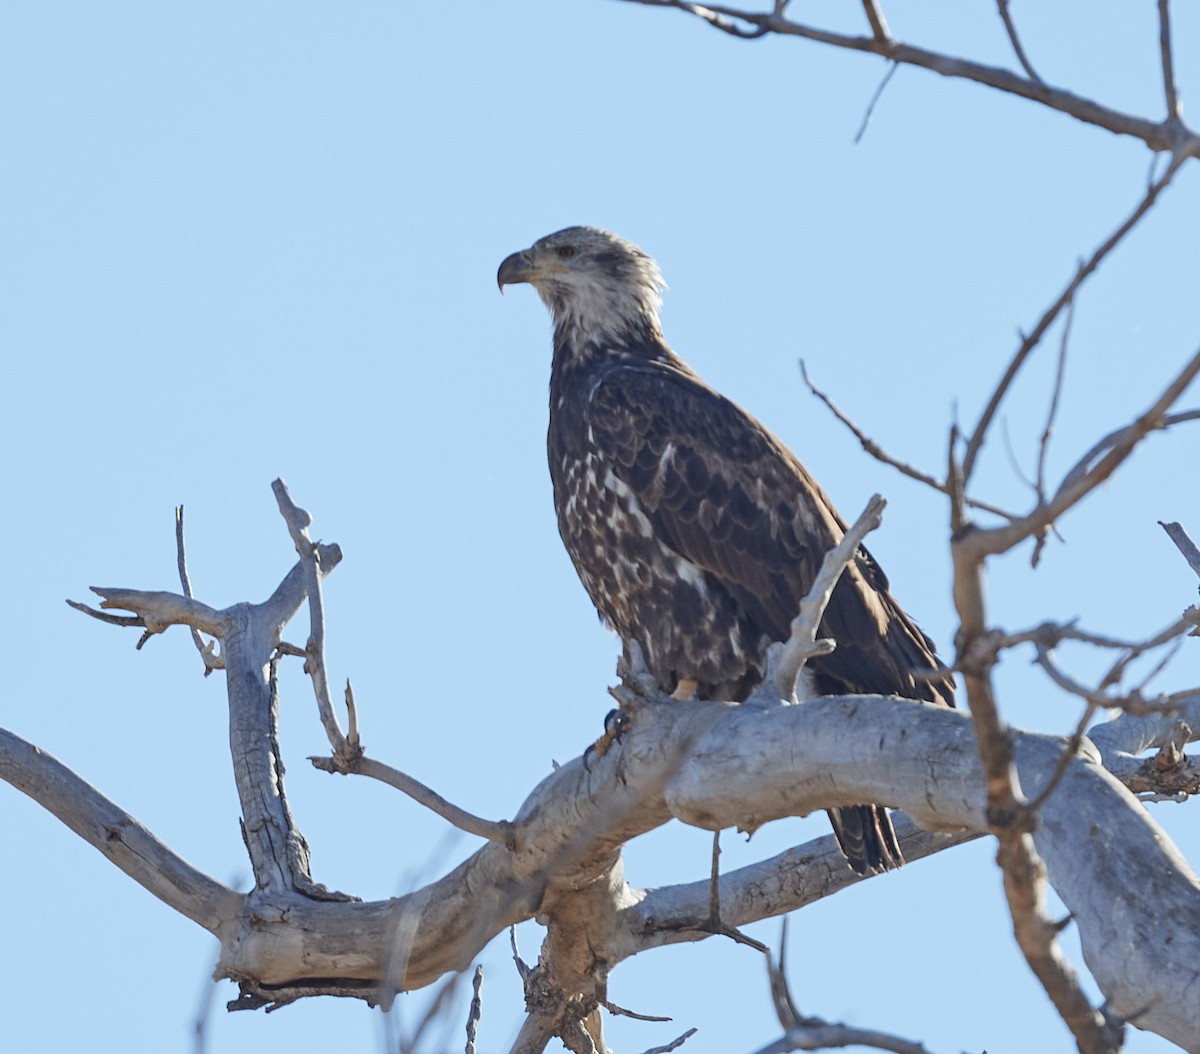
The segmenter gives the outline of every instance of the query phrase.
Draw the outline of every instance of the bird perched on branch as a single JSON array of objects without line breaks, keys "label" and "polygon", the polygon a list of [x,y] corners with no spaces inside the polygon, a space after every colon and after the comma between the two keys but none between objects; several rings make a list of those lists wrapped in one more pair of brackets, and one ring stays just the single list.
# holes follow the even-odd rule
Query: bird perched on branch
[{"label": "bird perched on branch", "polygon": [[[505,258],[498,271],[498,284],[530,283],[553,315],[553,340],[548,457],[560,533],[580,578],[603,620],[629,645],[635,641],[659,687],[675,696],[743,700],[763,676],[768,645],[785,639],[826,552],[840,540],[847,526],[800,461],[762,423],[706,385],[665,342],[658,318],[664,281],[654,260],[626,240],[597,228],[571,226]],[[930,642],[889,594],[887,578],[863,547],[836,585],[818,632],[836,642],[834,652],[812,660],[805,674],[813,694],[887,694],[953,706],[953,683]],[[898,866],[903,861],[886,808],[864,805],[829,810],[835,834],[851,866],[861,874]]]}]

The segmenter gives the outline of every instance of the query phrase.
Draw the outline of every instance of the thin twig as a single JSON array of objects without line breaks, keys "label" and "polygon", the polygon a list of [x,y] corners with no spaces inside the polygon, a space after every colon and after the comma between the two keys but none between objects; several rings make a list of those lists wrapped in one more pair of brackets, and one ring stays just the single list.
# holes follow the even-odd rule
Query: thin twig
[{"label": "thin twig", "polygon": [[97,610],[80,602],[66,599],[68,606],[104,623],[125,627],[145,627],[145,620],[140,616],[121,616]]},{"label": "thin twig", "polygon": [[903,1054],[929,1054],[925,1046],[889,1034],[827,1022],[819,1017],[810,1017],[800,1014],[791,995],[784,971],[787,922],[785,917],[781,935],[778,966],[766,952],[770,991],[777,1016],[784,1033],[781,1038],[761,1049],[757,1054],[781,1054],[796,1050],[816,1050],[835,1047],[861,1046]]},{"label": "thin twig", "polygon": [[713,831],[713,843],[711,855],[709,904],[709,919],[715,925],[720,925],[720,903],[719,884],[720,872],[719,868],[720,852],[720,830]]},{"label": "thin twig", "polygon": [[1040,343],[1046,332],[1066,307],[1071,303],[1080,287],[1110,253],[1151,209],[1160,194],[1172,180],[1182,160],[1182,156],[1176,156],[1160,178],[1148,187],[1141,200],[1131,213],[1077,270],[1075,275],[1055,301],[1043,314],[1029,335],[1025,337],[993,392],[970,437],[962,464],[963,485],[969,484],[975,464],[995,414],[1029,355]]},{"label": "thin twig", "polygon": [[998,10],[1013,49],[1019,63],[1030,79],[1040,84],[1045,83],[1033,68],[1026,55],[1021,43],[1013,20],[1010,13],[1008,0],[997,0]]},{"label": "thin twig", "polygon": [[[852,141],[857,145],[862,140],[877,104],[899,64],[891,62],[870,100],[858,130]],[[866,0],[869,10],[871,9],[870,0]]]},{"label": "thin twig", "polygon": [[482,1006],[481,994],[484,976],[482,964],[476,966],[473,978],[473,994],[466,1027],[467,1039],[465,1050],[465,1054],[475,1054],[478,1027],[481,1016]]},{"label": "thin twig", "polygon": [[1170,663],[1178,653],[1184,643],[1181,637],[1166,645],[1162,656],[1159,660],[1134,687],[1134,693],[1140,696],[1144,695],[1146,688]]},{"label": "thin twig", "polygon": [[[786,19],[778,8],[768,13],[747,11],[716,4],[700,5],[679,0],[625,0],[639,5],[680,10],[732,35],[753,38],[768,33],[799,38],[842,49],[881,56],[908,65],[916,66],[947,77],[964,79],[1035,102],[1048,108],[1117,134],[1135,137],[1156,151],[1178,150],[1191,156],[1200,153],[1200,138],[1185,129],[1169,128],[1160,123],[1117,111],[1075,94],[1001,67],[990,66],[888,39],[881,41],[872,36],[847,35]],[[756,28],[752,31],[727,29],[730,19]]]},{"label": "thin twig", "polygon": [[1096,702],[1088,702],[1079,722],[1059,757],[1054,770],[1046,784],[1027,806],[1030,812],[1037,813],[1060,783],[1072,761],[1076,759],[1080,747],[1097,709]]},{"label": "thin twig", "polygon": [[1118,709],[1136,716],[1151,714],[1169,714],[1180,711],[1195,694],[1193,690],[1166,694],[1146,699],[1138,688],[1117,696],[1101,690],[1089,687],[1067,673],[1055,661],[1049,649],[1039,645],[1035,662],[1050,678],[1062,690],[1081,699],[1097,708]]},{"label": "thin twig", "polygon": [[615,1016],[622,1016],[645,1022],[664,1023],[672,1021],[672,1017],[649,1015],[635,1012],[622,1007],[606,999],[600,1001],[600,1005]]},{"label": "thin twig", "polygon": [[[456,971],[445,979],[434,994],[419,1022],[407,1038],[402,1037],[398,1045],[400,1054],[417,1054],[426,1031],[443,1017],[442,1008],[449,1003],[456,991],[463,974]],[[394,1003],[389,1015],[395,1012],[397,1004]]]},{"label": "thin twig", "polygon": [[[183,595],[189,599],[194,597],[187,569],[184,535],[184,505],[178,505],[175,510],[177,557],[177,564]],[[198,629],[191,625],[190,630],[191,636],[204,665],[204,677],[210,676],[214,669],[224,669],[223,658],[217,654],[215,641],[205,642]]]},{"label": "thin twig", "polygon": [[347,759],[335,755],[331,757],[309,757],[313,766],[323,771],[366,776],[381,781],[399,790],[461,830],[500,844],[510,844],[514,834],[513,825],[508,821],[491,821],[476,816],[452,804],[420,781],[386,764],[363,755]]},{"label": "thin twig", "polygon": [[1169,0],[1158,0],[1158,6],[1160,29],[1160,46],[1162,73],[1168,123],[1174,124],[1180,121],[1180,107],[1175,79],[1172,52],[1172,38],[1169,5]]},{"label": "thin twig", "polygon": [[805,361],[801,357],[799,364],[804,382],[812,394],[825,404],[830,411],[857,439],[865,451],[877,460],[894,468],[903,474],[939,492],[945,493],[945,486],[933,477],[887,453],[881,446],[863,432],[861,428],[850,418],[841,409],[826,392],[816,386],[808,374]]},{"label": "thin twig", "polygon": [[[1060,343],[1052,396],[1040,442],[1036,473],[1035,492],[1038,503],[1043,505],[1046,499],[1045,482],[1045,472],[1050,442],[1064,385],[1066,360],[1074,314],[1074,298],[1067,305]],[[1031,557],[1031,568],[1037,569],[1050,530],[1054,529],[1053,525],[1037,534]]]},{"label": "thin twig", "polygon": [[[858,426],[825,391],[817,387],[808,374],[804,360],[800,358],[799,363],[803,379],[812,394],[824,403],[837,420],[851,432],[866,452],[877,460],[897,470],[902,474],[923,484],[940,493],[947,493],[946,485],[932,476],[892,456]],[[1013,514],[985,502],[967,499],[967,505],[993,514],[1010,521],[1016,518]]]},{"label": "thin twig", "polygon": [[1200,418],[1200,411],[1171,415],[1169,409],[1200,372],[1200,351],[1196,351],[1153,404],[1128,425],[1108,435],[1087,453],[1066,476],[1050,501],[1040,505],[1027,515],[1009,524],[988,528],[977,528],[955,543],[968,546],[979,556],[1002,553],[1048,527],[1110,477],[1128,458],[1149,433],[1162,430],[1179,421]]},{"label": "thin twig", "polygon": [[1037,490],[1036,480],[1029,477],[1023,469],[1016,451],[1008,425],[1007,418],[1001,420],[1002,436],[1006,455],[1011,469],[1016,477],[1036,494]]},{"label": "thin twig", "polygon": [[1103,691],[1113,685],[1120,683],[1128,666],[1139,657],[1149,651],[1169,643],[1200,626],[1200,610],[1193,606],[1186,610],[1180,618],[1154,636],[1132,646],[1128,650],[1110,669],[1100,683],[1099,690]]},{"label": "thin twig", "polygon": [[679,1048],[688,1039],[699,1030],[694,1027],[689,1029],[670,1043],[652,1048],[644,1052],[644,1054],[669,1054]]},{"label": "thin twig", "polygon": [[[1132,426],[1126,425],[1107,434],[1094,444],[1065,475],[1059,487],[1059,492],[1075,486],[1084,479],[1098,458],[1125,440]],[[1200,409],[1192,410],[1162,415],[1156,430],[1165,430],[1180,424],[1200,420]]]},{"label": "thin twig", "polygon": [[523,961],[520,955],[517,941],[515,924],[509,927],[510,943],[512,957],[522,981],[526,981],[532,972],[533,968]]},{"label": "thin twig", "polygon": [[[686,0],[662,0],[651,5],[677,8],[700,19],[717,30],[740,39],[758,39],[770,31],[770,27],[749,14],[714,6],[691,3]],[[755,28],[748,30],[739,25],[738,21],[751,23]],[[779,11],[783,5],[777,5]]]},{"label": "thin twig", "polygon": [[344,695],[348,724],[347,741],[352,744],[360,744],[361,740],[359,736],[357,710],[351,683],[347,678]]},{"label": "thin twig", "polygon": [[1064,385],[1066,362],[1074,314],[1074,300],[1068,301],[1061,337],[1052,395],[1039,445],[1036,479],[1036,491],[1039,502],[1045,501],[1045,469],[1051,439]]}]

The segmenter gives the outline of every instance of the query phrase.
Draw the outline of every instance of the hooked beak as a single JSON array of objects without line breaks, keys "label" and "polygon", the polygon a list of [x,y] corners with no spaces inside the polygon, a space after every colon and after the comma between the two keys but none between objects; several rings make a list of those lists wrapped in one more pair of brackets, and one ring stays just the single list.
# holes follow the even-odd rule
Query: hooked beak
[{"label": "hooked beak", "polygon": [[508,255],[501,264],[497,274],[498,286],[502,294],[505,285],[529,282],[539,273],[532,260],[529,249]]}]

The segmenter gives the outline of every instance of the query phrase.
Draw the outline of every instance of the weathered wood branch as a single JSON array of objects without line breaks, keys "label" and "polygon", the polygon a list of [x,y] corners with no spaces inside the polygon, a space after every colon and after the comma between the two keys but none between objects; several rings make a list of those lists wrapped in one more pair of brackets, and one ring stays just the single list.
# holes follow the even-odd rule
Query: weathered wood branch
[{"label": "weathered wood branch", "polygon": [[[131,611],[148,633],[160,633],[173,625],[184,625],[213,636],[220,642],[230,710],[230,748],[242,812],[243,832],[259,892],[276,894],[293,889],[315,896],[329,895],[309,874],[308,847],[290,815],[284,787],[282,761],[277,739],[277,701],[273,687],[273,655],[281,640],[283,629],[305,599],[310,571],[302,560],[288,573],[269,599],[259,605],[240,603],[219,611],[194,599],[172,593],[118,588],[93,588],[102,598],[101,608]],[[315,546],[311,558],[325,575],[342,559],[339,547]]]},{"label": "weathered wood branch", "polygon": [[[943,708],[878,697],[832,697],[770,710],[703,703],[645,703],[620,745],[585,769],[581,758],[564,765],[534,789],[513,822],[512,848],[489,843],[440,880],[404,897],[373,903],[322,902],[287,890],[260,892],[233,918],[220,908],[227,891],[214,882],[196,895],[204,910],[168,901],[221,936],[219,975],[239,980],[261,1001],[336,991],[377,1002],[393,991],[424,987],[448,971],[465,969],[491,938],[518,921],[546,912],[559,941],[574,940],[572,972],[595,986],[618,961],[647,948],[700,937],[687,921],[707,914],[707,881],[647,893],[628,886],[620,876],[617,852],[623,843],[676,817],[710,829],[731,825],[751,829],[773,819],[866,800],[893,802],[931,830],[986,832],[986,791],[969,718]],[[1200,883],[1137,801],[1100,767],[1097,753],[1086,748],[1043,809],[1043,824],[1033,836],[1052,880],[1079,925],[1085,956],[1115,1012],[1131,1013],[1154,1004],[1136,1023],[1185,1046],[1200,1044],[1200,1011],[1187,1000],[1188,987],[1200,982]],[[721,914],[726,923],[743,924],[800,906],[785,890],[803,888],[807,900],[834,891],[854,876],[825,850],[801,851],[722,877]],[[1019,732],[1014,742],[1021,783],[1036,789],[1053,772],[1063,740]],[[1126,748],[1154,742],[1136,718],[1123,717],[1103,727]],[[570,895],[585,890],[593,914],[568,917]],[[1180,715],[1200,728],[1200,701]],[[912,840],[930,836],[905,833],[905,853],[915,858]],[[29,792],[51,805],[50,793],[31,785]],[[206,922],[215,906],[224,923]]]},{"label": "weathered wood branch", "polygon": [[779,699],[797,700],[803,670],[810,659],[830,653],[837,644],[831,639],[818,639],[817,633],[834,589],[845,569],[856,556],[865,536],[881,524],[886,501],[878,494],[874,494],[863,512],[835,546],[826,553],[816,577],[801,603],[799,612],[791,623],[789,640],[772,645],[767,652],[767,669],[763,681],[745,702],[751,705],[766,704],[777,705]]},{"label": "weathered wood branch", "polygon": [[[310,623],[310,632],[306,648],[305,670],[312,680],[320,717],[335,756],[351,759],[361,753],[356,725],[352,720],[350,737],[343,734],[332,704],[325,659],[325,621],[321,581],[328,569],[322,566],[320,548],[307,534],[312,521],[309,513],[295,504],[283,480],[278,478],[272,482],[272,489],[299,557],[305,594],[308,600]],[[352,694],[347,688],[347,704],[353,716]]]},{"label": "weathered wood branch", "polygon": [[[1041,861],[1079,924],[1087,960],[1117,1014],[1146,1010],[1137,1023],[1180,1042],[1200,1041],[1200,1012],[1184,1011],[1189,962],[1200,961],[1200,885],[1127,791],[1104,772],[1090,743],[1066,761],[1061,739],[1002,731],[1002,768],[980,745],[979,719],[910,701],[875,697],[828,697],[789,707],[797,663],[784,664],[774,703],[756,706],[668,701],[633,681],[621,691],[633,726],[605,757],[566,764],[536,787],[512,822],[491,824],[465,814],[466,826],[494,840],[445,877],[405,897],[365,905],[328,892],[309,876],[307,848],[287,809],[276,732],[275,664],[284,627],[341,552],[308,542],[300,511],[283,499],[302,558],[267,601],[215,610],[187,596],[123,589],[100,589],[104,607],[134,612],[130,622],[156,634],[177,623],[201,629],[218,639],[228,682],[231,745],[256,887],[246,898],[192,872],[106,800],[58,775],[31,749],[0,741],[0,775],[37,797],[154,893],[218,935],[222,947],[217,974],[242,983],[238,1007],[255,1007],[318,994],[351,995],[386,1004],[397,991],[421,987],[467,965],[496,933],[535,914],[548,928],[538,967],[527,976],[537,1004],[515,1049],[539,1051],[553,1035],[580,1052],[604,1047],[600,1014],[610,970],[624,958],[663,944],[694,940],[802,906],[857,880],[828,838],[709,882],[645,892],[625,882],[620,852],[625,842],[674,818],[708,829],[753,829],[774,819],[871,800],[904,808],[930,833],[899,823],[910,860],[991,830],[1031,877],[1013,887],[1034,906],[1013,919],[1045,928],[1038,905]],[[1175,778],[1195,779],[1180,751],[1200,721],[1200,699],[1184,698],[1168,726],[1109,725],[1097,731],[1111,764],[1135,782],[1137,754],[1168,743]],[[1147,906],[1135,874],[1113,883],[1118,867],[1079,867],[1100,843],[1108,855],[1133,859],[1160,896]],[[1061,785],[1015,827],[999,821],[996,803],[1019,809],[1021,787],[1044,788],[1057,780]],[[875,501],[841,548],[829,555],[824,593],[879,514]],[[814,639],[822,589],[816,587],[794,628],[801,658]],[[969,687],[989,671],[998,646],[964,669]],[[983,641],[982,604],[972,604],[963,625]],[[1111,928],[1115,918],[1134,939],[1114,955]],[[358,753],[330,759],[334,771],[370,763]],[[984,555],[963,548],[960,528],[955,549],[977,571]]]},{"label": "weathered wood branch", "polygon": [[214,934],[219,932],[224,921],[238,917],[243,907],[244,896],[212,878],[178,856],[130,815],[50,754],[9,731],[0,728],[0,777],[33,799],[143,887],[178,912]]}]

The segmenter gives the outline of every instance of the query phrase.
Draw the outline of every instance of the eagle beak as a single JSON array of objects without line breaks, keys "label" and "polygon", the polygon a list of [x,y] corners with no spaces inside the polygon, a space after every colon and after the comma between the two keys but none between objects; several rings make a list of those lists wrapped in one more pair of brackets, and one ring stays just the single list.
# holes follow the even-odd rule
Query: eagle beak
[{"label": "eagle beak", "polygon": [[506,284],[522,283],[531,281],[537,274],[537,269],[532,260],[529,249],[509,255],[501,264],[497,274],[498,287],[502,293]]}]

